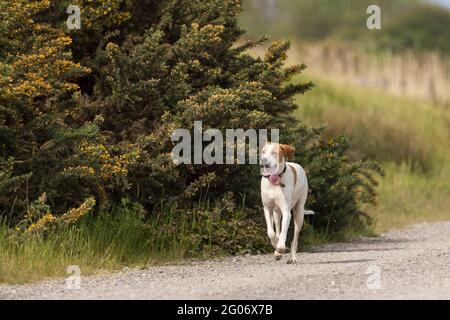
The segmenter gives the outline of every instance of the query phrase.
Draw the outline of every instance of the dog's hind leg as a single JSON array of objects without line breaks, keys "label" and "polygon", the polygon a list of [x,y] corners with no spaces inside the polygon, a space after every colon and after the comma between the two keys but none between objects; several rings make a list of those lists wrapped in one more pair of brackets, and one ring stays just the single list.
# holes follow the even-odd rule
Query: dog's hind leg
[{"label": "dog's hind leg", "polygon": [[301,201],[304,199],[300,199],[296,205],[293,209],[294,227],[294,234],[293,239],[291,243],[290,257],[288,261],[286,262],[289,264],[295,264],[297,261],[297,250],[299,238],[299,234],[303,225],[305,212],[304,207],[305,201]]},{"label": "dog's hind leg", "polygon": [[293,264],[297,262],[297,254],[296,256],[298,246],[299,236],[300,231],[303,225],[304,217],[303,211],[301,210],[294,210],[293,219],[294,217],[294,234],[293,239],[291,243],[290,256],[289,260],[286,262],[289,264]]}]

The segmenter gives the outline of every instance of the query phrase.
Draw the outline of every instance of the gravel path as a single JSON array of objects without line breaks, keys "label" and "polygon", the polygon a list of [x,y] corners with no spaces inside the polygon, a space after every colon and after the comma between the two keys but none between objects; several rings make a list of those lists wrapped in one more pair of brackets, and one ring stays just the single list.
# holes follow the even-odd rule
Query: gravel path
[{"label": "gravel path", "polygon": [[299,263],[295,265],[286,265],[287,255],[280,261],[275,261],[271,255],[237,257],[216,259],[205,261],[189,261],[173,266],[151,267],[145,270],[129,269],[119,273],[81,278],[80,290],[69,290],[63,279],[52,280],[30,285],[10,286],[0,286],[0,299],[450,299],[450,221],[430,224],[425,223],[390,232],[378,238],[363,238],[347,243],[331,244],[315,248],[312,252],[298,254]]}]

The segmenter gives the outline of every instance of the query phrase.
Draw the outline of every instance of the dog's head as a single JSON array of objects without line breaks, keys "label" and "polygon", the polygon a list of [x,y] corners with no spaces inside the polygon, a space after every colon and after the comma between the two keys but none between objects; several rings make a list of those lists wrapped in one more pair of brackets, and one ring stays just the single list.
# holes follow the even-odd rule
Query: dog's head
[{"label": "dog's head", "polygon": [[282,166],[286,160],[293,160],[294,156],[295,148],[289,145],[273,143],[270,142],[265,144],[261,151],[260,158],[260,165],[263,170],[269,174],[273,174],[277,173]]}]

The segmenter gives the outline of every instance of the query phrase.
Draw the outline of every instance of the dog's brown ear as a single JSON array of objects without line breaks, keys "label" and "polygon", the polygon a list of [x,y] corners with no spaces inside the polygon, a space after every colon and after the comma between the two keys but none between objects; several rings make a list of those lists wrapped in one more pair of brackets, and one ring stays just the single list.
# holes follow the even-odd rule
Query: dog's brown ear
[{"label": "dog's brown ear", "polygon": [[295,148],[289,145],[284,144],[280,144],[280,148],[282,151],[284,155],[288,160],[292,161],[294,158]]}]

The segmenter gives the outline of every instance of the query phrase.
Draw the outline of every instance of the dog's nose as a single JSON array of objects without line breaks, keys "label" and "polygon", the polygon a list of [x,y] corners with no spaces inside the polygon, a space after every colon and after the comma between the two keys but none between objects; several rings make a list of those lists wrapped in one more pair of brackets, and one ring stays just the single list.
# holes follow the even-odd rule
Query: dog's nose
[{"label": "dog's nose", "polygon": [[263,166],[265,166],[269,164],[269,159],[266,157],[261,157],[260,160],[260,164]]}]

